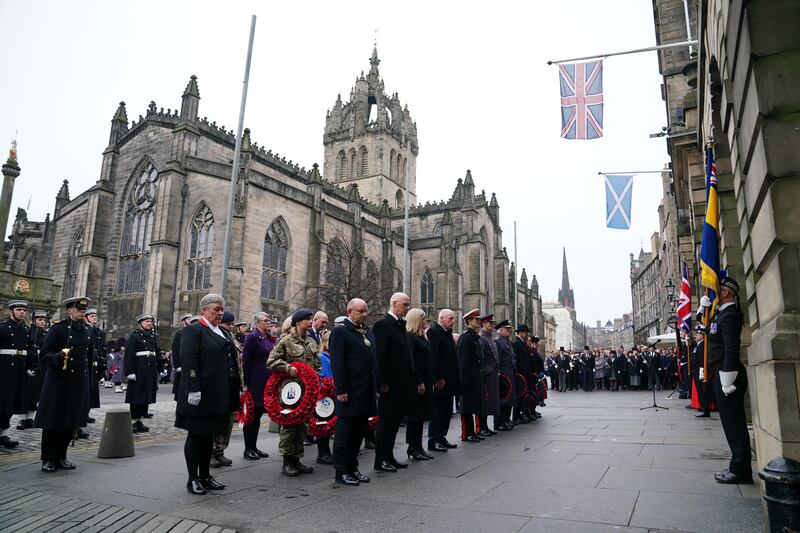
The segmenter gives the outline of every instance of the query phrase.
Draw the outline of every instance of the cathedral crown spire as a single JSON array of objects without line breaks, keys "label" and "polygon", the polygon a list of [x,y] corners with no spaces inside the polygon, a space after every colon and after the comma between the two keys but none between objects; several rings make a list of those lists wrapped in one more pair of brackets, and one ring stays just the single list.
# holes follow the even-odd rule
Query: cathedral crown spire
[{"label": "cathedral crown spire", "polygon": [[565,248],[563,248],[562,282],[562,286],[558,294],[558,300],[565,308],[574,309],[575,305],[574,298],[574,293],[570,286],[567,263]]},{"label": "cathedral crown spire", "polygon": [[372,55],[370,59],[370,76],[375,76],[375,77],[379,76],[378,66],[380,62],[377,51],[377,47],[376,44],[373,48]]}]

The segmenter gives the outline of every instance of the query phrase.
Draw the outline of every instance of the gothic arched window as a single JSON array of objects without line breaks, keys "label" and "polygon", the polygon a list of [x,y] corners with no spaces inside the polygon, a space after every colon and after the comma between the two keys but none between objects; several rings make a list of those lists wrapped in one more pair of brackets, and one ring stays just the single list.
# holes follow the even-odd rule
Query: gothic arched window
[{"label": "gothic arched window", "polygon": [[404,195],[403,190],[399,189],[398,189],[396,193],[395,199],[396,201],[396,208],[403,208],[404,206]]},{"label": "gothic arched window", "polygon": [[35,269],[36,263],[37,250],[33,247],[29,252],[25,264],[25,275],[30,276],[34,276]]},{"label": "gothic arched window", "polygon": [[393,149],[390,151],[389,166],[389,177],[391,178],[395,178],[396,176],[395,171],[396,173],[395,166],[395,152]]},{"label": "gothic arched window", "polygon": [[364,177],[368,175],[368,152],[366,146],[361,146],[359,153],[359,174],[358,172],[359,177]]},{"label": "gothic arched window", "polygon": [[157,171],[153,165],[148,162],[135,178],[126,207],[119,257],[119,268],[117,280],[117,294],[127,294],[144,292],[146,284],[148,272],[150,249],[159,176]]},{"label": "gothic arched window", "polygon": [[211,277],[214,237],[214,217],[207,205],[203,202],[192,219],[190,247],[187,263],[187,290],[196,290],[207,289],[211,287]]},{"label": "gothic arched window", "polygon": [[278,301],[284,301],[287,278],[287,260],[289,245],[287,233],[281,221],[277,219],[269,226],[265,239],[262,270],[261,298]]},{"label": "gothic arched window", "polygon": [[66,276],[65,296],[70,297],[75,296],[76,290],[78,265],[79,257],[82,251],[83,241],[83,228],[80,228],[73,241],[67,263]]},{"label": "gothic arched window", "polygon": [[355,149],[351,148],[349,152],[350,165],[349,166],[349,177],[354,179],[357,175],[357,169],[358,165],[357,156]]},{"label": "gothic arched window", "polygon": [[338,157],[337,174],[337,178],[341,179],[346,178],[347,174],[347,157],[344,151],[342,149],[339,153]]},{"label": "gothic arched window", "polygon": [[423,307],[429,307],[433,305],[434,301],[434,281],[431,272],[426,268],[421,278],[420,291],[420,302]]},{"label": "gothic arched window", "polygon": [[402,158],[400,154],[398,153],[396,157],[397,157],[395,166],[396,170],[396,178],[400,179],[404,177],[404,175],[402,165]]},{"label": "gothic arched window", "polygon": [[327,248],[327,252],[325,278],[326,283],[330,285],[336,285],[341,286],[346,283],[345,274],[345,251],[344,246],[338,238],[334,238],[329,244]]}]

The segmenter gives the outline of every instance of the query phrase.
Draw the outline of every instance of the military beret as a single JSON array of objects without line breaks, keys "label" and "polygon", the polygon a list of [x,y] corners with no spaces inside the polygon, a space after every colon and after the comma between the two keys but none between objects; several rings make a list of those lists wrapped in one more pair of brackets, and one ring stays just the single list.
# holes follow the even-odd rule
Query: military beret
[{"label": "military beret", "polygon": [[95,308],[88,308],[85,313],[86,315],[97,314],[97,309]]},{"label": "military beret", "polygon": [[305,308],[301,308],[296,311],[292,314],[291,321],[292,326],[296,325],[296,323],[305,320],[313,318],[314,313],[311,309]]},{"label": "military beret", "polygon": [[720,287],[725,287],[734,291],[738,295],[739,291],[739,287],[737,282],[732,278],[726,276],[721,279],[720,283]]},{"label": "military beret", "polygon": [[77,297],[73,297],[65,299],[62,303],[63,306],[68,309],[74,307],[80,309],[86,309],[90,305],[92,301],[86,297],[81,296]]},{"label": "military beret", "polygon": [[186,320],[191,320],[192,318],[192,314],[186,313],[187,314],[183,314],[180,318],[180,322],[182,322]]},{"label": "military beret", "polygon": [[142,322],[146,320],[155,320],[154,316],[148,313],[144,313],[136,317],[136,320],[137,324]]},{"label": "military beret", "polygon": [[494,317],[494,313],[489,313],[479,317],[479,320],[483,323],[489,321],[493,321]]},{"label": "military beret", "polygon": [[11,300],[9,301],[8,302],[8,309],[11,310],[17,308],[28,308],[29,304],[27,301],[23,300]]},{"label": "military beret", "polygon": [[521,324],[514,330],[517,332],[530,332],[530,328],[525,324]]},{"label": "military beret", "polygon": [[513,326],[509,320],[503,320],[495,325],[495,329],[498,330],[508,327],[508,328],[512,328]]},{"label": "military beret", "polygon": [[235,317],[233,313],[229,311],[224,311],[222,317],[221,322],[224,323],[233,323],[235,319]]},{"label": "military beret", "polygon": [[478,309],[473,309],[467,313],[463,316],[464,321],[467,321],[472,319],[476,319],[480,317],[480,310]]}]

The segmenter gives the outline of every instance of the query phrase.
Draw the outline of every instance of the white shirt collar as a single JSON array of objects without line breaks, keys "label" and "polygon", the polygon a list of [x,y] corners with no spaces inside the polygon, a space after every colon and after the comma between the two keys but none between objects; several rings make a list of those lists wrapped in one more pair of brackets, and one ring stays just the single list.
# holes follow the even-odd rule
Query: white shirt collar
[{"label": "white shirt collar", "polygon": [[398,316],[393,313],[394,312],[388,311],[388,314],[394,318],[395,320],[399,320]]},{"label": "white shirt collar", "polygon": [[728,302],[724,304],[723,304],[718,308],[719,312],[721,312],[728,307],[735,305],[735,302]]}]

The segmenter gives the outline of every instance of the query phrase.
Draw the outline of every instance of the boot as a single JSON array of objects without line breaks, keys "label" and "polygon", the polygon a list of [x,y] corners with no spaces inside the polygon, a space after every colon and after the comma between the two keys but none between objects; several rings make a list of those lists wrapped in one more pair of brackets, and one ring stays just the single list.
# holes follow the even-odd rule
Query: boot
[{"label": "boot", "polygon": [[298,457],[292,457],[294,467],[299,473],[304,474],[310,474],[314,471],[313,467],[308,466],[301,463]]},{"label": "boot", "polygon": [[289,477],[296,477],[300,475],[299,470],[295,467],[294,462],[294,458],[290,456],[283,456],[283,461],[282,474]]},{"label": "boot", "polygon": [[133,429],[134,433],[144,432],[148,432],[149,431],[149,427],[145,426],[140,419],[137,419],[133,424]]}]

